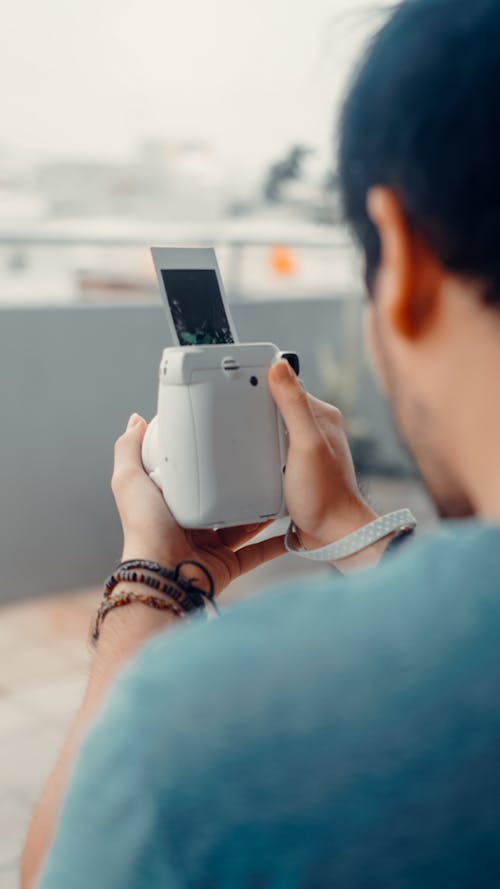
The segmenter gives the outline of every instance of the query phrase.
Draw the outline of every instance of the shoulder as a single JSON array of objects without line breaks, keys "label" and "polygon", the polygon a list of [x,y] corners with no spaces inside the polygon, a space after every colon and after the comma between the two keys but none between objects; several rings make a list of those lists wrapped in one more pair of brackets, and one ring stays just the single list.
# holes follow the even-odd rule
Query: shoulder
[{"label": "shoulder", "polygon": [[[226,609],[219,621],[200,622],[154,639],[125,671],[117,687],[116,701],[148,711],[156,697],[167,694],[187,737],[192,731],[201,711],[214,726],[228,717],[228,710],[241,711],[241,718],[256,719],[263,707],[296,695],[298,687],[313,686],[326,677],[342,698],[340,673],[365,671],[371,675],[386,663],[388,653],[420,676],[424,668],[422,653],[425,639],[426,663],[431,669],[433,654],[438,660],[446,649],[451,656],[467,642],[473,647],[480,635],[485,644],[500,612],[497,582],[500,566],[500,530],[462,523],[406,547],[376,569],[345,578],[335,575],[325,580],[306,579],[278,588]],[[152,717],[162,720],[161,712]]]},{"label": "shoulder", "polygon": [[[226,610],[219,622],[199,622],[153,639],[123,672],[81,750],[49,866],[62,868],[86,857],[88,848],[102,848],[86,866],[97,873],[108,863],[116,879],[110,886],[173,885],[203,885],[208,871],[218,886],[231,873],[234,885],[257,866],[270,875],[286,861],[299,869],[301,855],[315,856],[318,843],[328,850],[336,836],[346,835],[346,849],[357,849],[355,839],[362,820],[368,841],[372,831],[374,863],[381,841],[370,819],[374,775],[380,783],[376,824],[391,832],[395,813],[403,834],[420,849],[419,829],[429,822],[425,800],[443,800],[442,824],[448,823],[448,799],[459,781],[465,799],[476,790],[465,785],[474,763],[500,735],[499,714],[492,711],[500,677],[498,573],[500,568],[499,530],[466,525],[411,545],[374,571],[320,582],[306,580],[274,590]],[[403,830],[415,774],[420,774],[421,809]],[[108,835],[104,854],[98,833],[119,822],[119,843]],[[65,880],[42,885],[76,885]],[[448,765],[444,777],[441,769],[444,754]]]}]

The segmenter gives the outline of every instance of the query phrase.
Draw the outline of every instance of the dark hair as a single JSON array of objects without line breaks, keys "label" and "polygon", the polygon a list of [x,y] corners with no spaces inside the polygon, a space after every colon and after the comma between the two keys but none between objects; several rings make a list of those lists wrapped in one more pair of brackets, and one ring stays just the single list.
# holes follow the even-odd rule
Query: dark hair
[{"label": "dark hair", "polygon": [[404,0],[376,35],[356,71],[341,116],[339,170],[345,214],[365,252],[367,285],[370,289],[381,253],[378,235],[366,212],[366,195],[371,186],[388,185],[398,196],[409,225],[418,231],[446,268],[482,281],[486,303],[500,304],[500,0]]}]

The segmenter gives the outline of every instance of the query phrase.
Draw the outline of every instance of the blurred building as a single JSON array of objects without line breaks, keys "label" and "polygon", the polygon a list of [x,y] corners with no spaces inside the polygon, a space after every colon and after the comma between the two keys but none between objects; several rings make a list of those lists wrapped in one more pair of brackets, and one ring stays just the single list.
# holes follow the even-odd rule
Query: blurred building
[{"label": "blurred building", "polygon": [[130,162],[104,161],[53,161],[39,167],[35,184],[51,217],[83,217],[122,216],[143,219],[198,220],[219,218],[224,212],[227,199],[224,188],[223,172],[216,156],[210,147],[200,142],[185,143],[167,142],[152,140],[141,145],[137,154]]}]

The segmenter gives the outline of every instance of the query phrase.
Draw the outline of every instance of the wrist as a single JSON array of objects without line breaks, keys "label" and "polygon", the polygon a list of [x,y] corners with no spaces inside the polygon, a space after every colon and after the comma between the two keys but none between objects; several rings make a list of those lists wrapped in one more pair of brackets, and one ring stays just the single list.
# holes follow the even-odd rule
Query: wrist
[{"label": "wrist", "polygon": [[[102,600],[91,625],[91,640],[94,647],[101,638],[103,626],[109,627],[107,636],[111,638],[111,650],[117,649],[116,628],[121,632],[117,648],[122,649],[122,638],[124,634],[129,643],[140,642],[145,635],[172,622],[172,615],[175,620],[182,619],[200,609],[206,612],[207,602],[217,612],[213,599],[215,591],[212,575],[200,562],[190,559],[184,559],[174,567],[162,565],[154,558],[129,557],[137,551],[135,547],[130,553],[125,547],[124,556],[128,556],[106,580]],[[139,617],[129,618],[132,607]],[[121,614],[125,606],[127,615],[122,619]],[[154,556],[153,550],[148,550],[148,556]],[[198,585],[197,580],[205,581],[203,585]],[[149,608],[161,614],[148,612]]]},{"label": "wrist", "polygon": [[[180,618],[169,610],[162,611],[151,608],[140,602],[129,603],[126,607],[112,609],[103,621],[98,640],[93,657],[93,676],[101,681],[112,678],[123,663],[132,657],[146,641],[162,631],[180,622]],[[116,592],[124,592],[130,589],[130,584],[121,583],[116,588]]]},{"label": "wrist", "polygon": [[315,528],[313,533],[309,533],[299,526],[300,538],[305,549],[312,550],[323,547],[343,538],[376,519],[377,515],[360,496],[354,496],[341,507],[336,505],[335,509],[329,512]]},{"label": "wrist", "polygon": [[[355,526],[350,520],[347,526],[348,530],[342,536],[333,538],[314,549],[310,546],[310,537],[304,541],[301,532],[291,524],[285,541],[286,547],[290,552],[296,552],[304,558],[325,562],[329,562],[342,572],[356,568],[376,564],[384,554],[392,542],[398,541],[414,531],[417,523],[409,508],[402,508],[377,517],[366,504],[362,504],[362,508],[357,511],[357,518],[365,520],[361,523],[356,521]],[[337,532],[339,527],[337,522]]]},{"label": "wrist", "polygon": [[155,562],[168,569],[174,570],[180,562],[193,558],[193,552],[186,546],[179,546],[167,545],[169,546],[153,545],[140,540],[128,539],[124,542],[123,550],[120,561],[124,562],[138,559],[148,561]]},{"label": "wrist", "polygon": [[[118,569],[125,568],[133,571],[137,568],[153,575],[160,569],[167,569],[171,576],[163,575],[168,579],[174,580],[173,574],[182,582],[190,582],[204,593],[208,588],[210,597],[214,592],[215,586],[211,571],[205,561],[200,561],[200,555],[195,551],[186,547],[166,551],[156,547],[128,544],[124,546]],[[134,564],[127,566],[127,562],[135,563],[140,562],[146,563],[138,566]],[[121,577],[124,582],[131,582],[131,577]],[[155,563],[150,568],[147,563]],[[157,572],[161,574],[161,570]]]}]

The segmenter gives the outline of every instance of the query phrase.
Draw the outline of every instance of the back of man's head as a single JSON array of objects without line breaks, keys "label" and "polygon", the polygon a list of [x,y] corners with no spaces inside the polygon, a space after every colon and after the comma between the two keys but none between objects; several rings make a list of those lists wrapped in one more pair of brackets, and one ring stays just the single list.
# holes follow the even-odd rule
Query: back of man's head
[{"label": "back of man's head", "polygon": [[380,255],[380,242],[366,209],[367,194],[373,185],[387,185],[398,196],[409,224],[422,235],[445,268],[482,281],[485,301],[500,304],[500,5],[499,0],[404,0],[375,37],[355,75],[342,115],[339,166],[346,216],[365,250],[367,281],[370,288]]},{"label": "back of man's head", "polygon": [[498,476],[498,442],[500,438],[497,381],[500,375],[500,42],[500,3],[496,0],[403,0],[373,39],[355,73],[341,116],[339,169],[346,216],[363,248],[366,260],[366,279],[371,298],[366,309],[366,330],[377,378],[387,396],[399,431],[417,463],[442,515],[464,516],[473,513],[500,519],[500,493],[490,481]]}]

